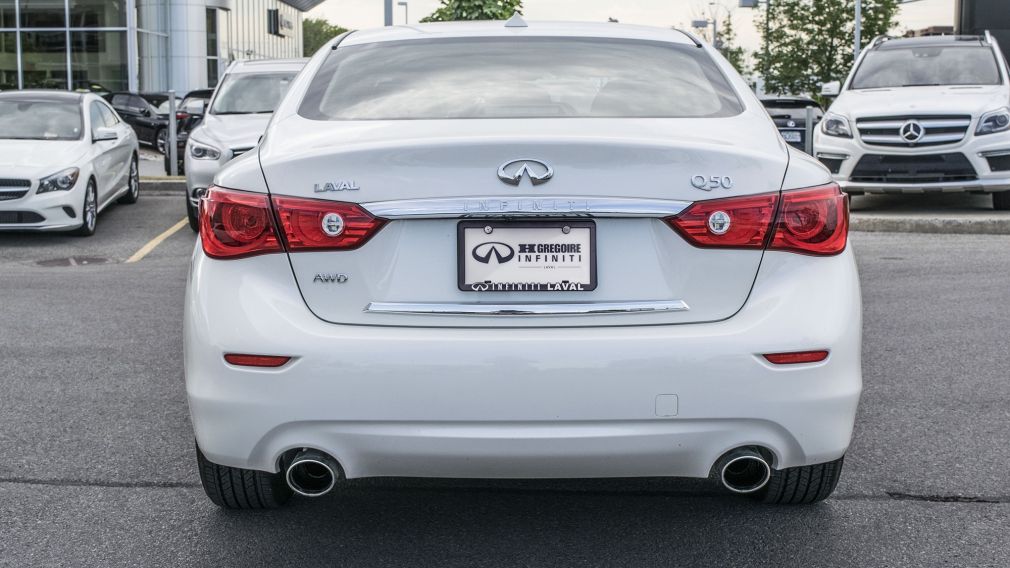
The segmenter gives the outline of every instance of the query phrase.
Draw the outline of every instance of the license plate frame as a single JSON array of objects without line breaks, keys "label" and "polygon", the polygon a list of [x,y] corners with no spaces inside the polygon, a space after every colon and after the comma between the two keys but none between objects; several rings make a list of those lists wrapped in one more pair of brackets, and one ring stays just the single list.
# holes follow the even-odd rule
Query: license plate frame
[{"label": "license plate frame", "polygon": [[[460,221],[457,225],[457,286],[460,291],[476,293],[499,292],[521,292],[525,293],[552,292],[589,292],[595,290],[598,284],[597,271],[597,256],[596,225],[594,221],[581,219],[577,220],[513,220],[489,219]],[[540,287],[505,288],[495,287],[493,282],[483,289],[474,284],[482,284],[489,281],[468,283],[466,267],[467,263],[466,256],[469,252],[466,242],[466,231],[471,230],[479,230],[483,232],[486,227],[490,227],[494,230],[550,229],[557,228],[560,233],[565,226],[573,230],[588,230],[588,244],[589,250],[588,269],[589,283],[581,281],[571,283],[572,287],[559,289],[555,287],[550,287],[551,283],[544,280],[539,281]],[[572,281],[562,280],[561,283]],[[513,251],[518,255],[520,251]]]}]

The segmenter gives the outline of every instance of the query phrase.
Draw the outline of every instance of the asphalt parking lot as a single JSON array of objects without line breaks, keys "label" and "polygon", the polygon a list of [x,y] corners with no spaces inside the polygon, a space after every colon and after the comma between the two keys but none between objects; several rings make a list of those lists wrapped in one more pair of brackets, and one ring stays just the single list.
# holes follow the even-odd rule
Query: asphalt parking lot
[{"label": "asphalt parking lot", "polygon": [[1010,372],[1007,365],[1010,302],[1010,236],[853,233],[865,295],[864,394],[846,469],[834,498],[814,507],[771,507],[728,496],[707,482],[694,480],[518,481],[369,480],[348,483],[339,494],[315,500],[295,499],[287,509],[269,512],[224,512],[211,505],[199,487],[183,385],[181,309],[193,233],[184,226],[136,262],[124,262],[185,217],[181,196],[143,196],[136,206],[114,206],[99,218],[98,233],[89,239],[53,234],[0,234],[0,287],[4,292],[0,338],[0,566],[28,566],[1000,566],[1010,566],[1010,482],[1006,473],[1010,457]]}]

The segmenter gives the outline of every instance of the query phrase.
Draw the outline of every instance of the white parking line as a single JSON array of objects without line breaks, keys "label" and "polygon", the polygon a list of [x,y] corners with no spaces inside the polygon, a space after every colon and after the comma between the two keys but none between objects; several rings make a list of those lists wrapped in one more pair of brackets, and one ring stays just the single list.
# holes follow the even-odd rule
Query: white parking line
[{"label": "white parking line", "polygon": [[129,258],[124,263],[135,263],[142,259],[161,243],[188,224],[188,219],[184,218],[170,228],[157,236],[148,242],[138,250]]}]

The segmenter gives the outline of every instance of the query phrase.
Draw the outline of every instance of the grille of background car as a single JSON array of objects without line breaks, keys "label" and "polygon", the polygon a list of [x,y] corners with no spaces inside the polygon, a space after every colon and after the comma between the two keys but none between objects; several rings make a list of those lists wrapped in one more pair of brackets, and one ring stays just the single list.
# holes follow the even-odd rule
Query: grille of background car
[{"label": "grille of background car", "polygon": [[903,156],[897,155],[884,155],[868,154],[863,156],[855,167],[850,177],[852,182],[873,183],[937,183],[971,181],[977,179],[977,173],[964,155],[960,153]]},{"label": "grille of background car", "polygon": [[0,178],[0,188],[29,188],[31,185],[31,181],[26,179],[14,179]]},{"label": "grille of background car", "polygon": [[[857,127],[862,141],[867,144],[886,146],[913,146],[917,147],[956,143],[963,140],[971,123],[971,116],[902,116],[867,118],[857,120]],[[900,136],[901,127],[911,120],[917,121],[924,128],[924,136],[916,144],[911,144]]]},{"label": "grille of background car", "polygon": [[10,211],[0,211],[0,224],[26,224],[43,222],[46,218],[36,213],[32,212]]},{"label": "grille of background car", "polygon": [[0,191],[0,201],[5,201],[19,199],[23,197],[28,193],[26,189],[23,191]]}]

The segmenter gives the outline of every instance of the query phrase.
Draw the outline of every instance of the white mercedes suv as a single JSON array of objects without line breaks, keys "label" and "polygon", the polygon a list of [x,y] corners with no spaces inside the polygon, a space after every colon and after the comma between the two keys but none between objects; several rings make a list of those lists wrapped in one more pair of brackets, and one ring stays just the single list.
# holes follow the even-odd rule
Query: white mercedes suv
[{"label": "white mercedes suv", "polygon": [[854,195],[865,193],[991,192],[995,210],[1010,210],[1010,80],[1002,52],[989,34],[982,36],[942,36],[904,39],[879,38],[873,41],[854,67],[814,136],[815,155],[828,167],[844,191]]},{"label": "white mercedes suv", "polygon": [[367,477],[534,478],[668,476],[715,477],[729,490],[774,503],[811,503],[829,497],[838,481],[861,393],[861,299],[856,268],[848,239],[847,200],[821,164],[785,144],[758,99],[718,53],[683,31],[610,24],[525,23],[525,21],[437,24],[354,32],[337,38],[313,57],[280,104],[258,148],[225,166],[202,201],[200,240],[194,251],[185,307],[186,380],[202,483],[212,502],[227,508],[277,507],[293,494],[323,496],[346,479]]}]

